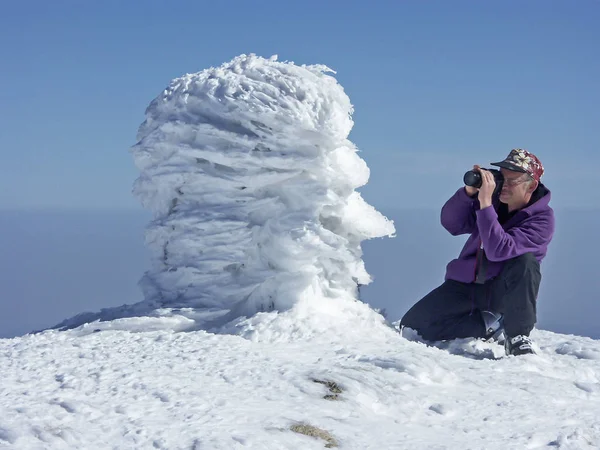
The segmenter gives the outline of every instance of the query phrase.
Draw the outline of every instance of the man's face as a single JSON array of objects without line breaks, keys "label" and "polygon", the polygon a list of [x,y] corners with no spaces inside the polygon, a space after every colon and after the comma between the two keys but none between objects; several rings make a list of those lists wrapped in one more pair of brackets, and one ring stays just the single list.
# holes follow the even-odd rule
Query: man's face
[{"label": "man's face", "polygon": [[528,174],[501,168],[501,170],[505,180],[499,197],[500,201],[509,205],[515,205],[528,202],[527,196],[535,190],[536,184]]}]

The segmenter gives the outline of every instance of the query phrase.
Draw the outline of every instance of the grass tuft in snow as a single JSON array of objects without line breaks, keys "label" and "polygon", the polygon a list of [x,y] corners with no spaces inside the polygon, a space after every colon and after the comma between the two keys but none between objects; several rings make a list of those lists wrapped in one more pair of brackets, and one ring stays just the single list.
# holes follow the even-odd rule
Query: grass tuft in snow
[{"label": "grass tuft in snow", "polygon": [[343,391],[340,386],[336,383],[332,381],[326,380],[312,379],[313,382],[325,385],[328,389],[330,393],[322,397],[327,400],[339,400],[339,396]]},{"label": "grass tuft in snow", "polygon": [[311,437],[321,439],[327,442],[324,448],[334,448],[339,446],[336,440],[330,433],[326,431],[306,423],[301,423],[290,426],[291,431]]}]

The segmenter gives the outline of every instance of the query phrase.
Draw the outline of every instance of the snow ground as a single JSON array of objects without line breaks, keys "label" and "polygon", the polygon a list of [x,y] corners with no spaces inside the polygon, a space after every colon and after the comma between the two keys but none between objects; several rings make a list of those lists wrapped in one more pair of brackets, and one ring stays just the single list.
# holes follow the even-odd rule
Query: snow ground
[{"label": "snow ground", "polygon": [[[533,335],[540,349],[540,355],[504,358],[501,346],[470,340],[455,341],[443,349],[429,346],[380,323],[358,321],[348,328],[332,321],[330,330],[297,338],[283,329],[285,314],[263,313],[256,320],[268,324],[263,333],[240,335],[218,335],[203,331],[173,332],[171,319],[144,318],[124,319],[113,329],[90,324],[68,331],[51,331],[0,341],[0,449],[103,449],[128,448],[190,449],[324,449],[326,441],[292,432],[290,427],[301,422],[329,431],[339,448],[352,449],[583,449],[600,448],[600,341],[536,330]],[[337,395],[316,380],[335,383],[343,391]]]}]

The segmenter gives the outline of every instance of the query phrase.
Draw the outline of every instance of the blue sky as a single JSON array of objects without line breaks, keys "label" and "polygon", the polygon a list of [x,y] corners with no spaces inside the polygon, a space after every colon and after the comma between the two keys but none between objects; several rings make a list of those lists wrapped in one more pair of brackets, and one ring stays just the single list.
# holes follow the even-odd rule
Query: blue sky
[{"label": "blue sky", "polygon": [[546,167],[545,183],[553,190],[553,206],[600,208],[596,184],[599,166],[600,122],[599,1],[439,1],[357,2],[327,1],[134,2],[26,1],[3,3],[0,18],[0,132],[0,209],[29,208],[141,208],[129,193],[137,172],[128,152],[148,104],[175,77],[222,63],[241,53],[254,53],[302,63],[323,63],[337,71],[337,77],[355,105],[355,127],[351,135],[371,169],[371,182],[362,190],[367,201],[379,208],[414,206],[437,208],[460,184],[463,172],[476,162],[483,165],[503,158],[512,147],[525,147],[538,155]]}]

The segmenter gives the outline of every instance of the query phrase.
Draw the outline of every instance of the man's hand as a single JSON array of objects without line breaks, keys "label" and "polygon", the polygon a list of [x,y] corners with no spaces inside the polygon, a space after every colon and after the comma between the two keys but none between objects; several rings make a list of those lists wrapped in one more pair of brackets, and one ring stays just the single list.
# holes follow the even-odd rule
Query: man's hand
[{"label": "man's hand", "polygon": [[478,198],[480,203],[480,209],[483,209],[492,205],[492,196],[494,192],[496,187],[496,183],[494,177],[492,173],[484,169],[479,169],[481,176],[482,180],[482,184],[479,190]]},{"label": "man's hand", "polygon": [[[479,189],[471,186],[465,186],[465,192],[471,197],[478,193]],[[474,165],[473,168],[474,171],[479,172],[480,170],[480,166],[478,165]]]}]

